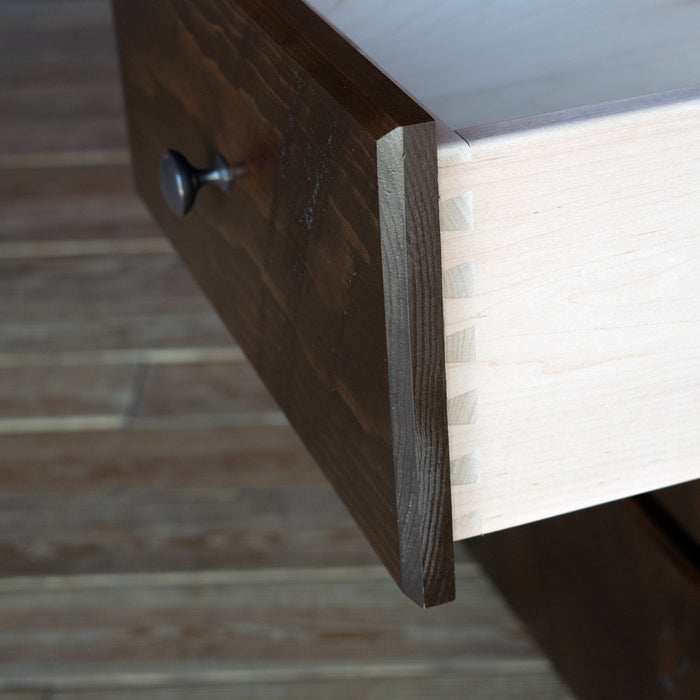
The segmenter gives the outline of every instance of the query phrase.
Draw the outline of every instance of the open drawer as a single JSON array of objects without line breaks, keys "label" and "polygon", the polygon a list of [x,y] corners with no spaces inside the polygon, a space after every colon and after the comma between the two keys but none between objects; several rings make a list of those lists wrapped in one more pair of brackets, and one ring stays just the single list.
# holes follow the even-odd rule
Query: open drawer
[{"label": "open drawer", "polygon": [[700,10],[700,4],[650,0],[500,2],[328,0],[267,0],[113,0],[137,189],[401,588],[420,605],[434,605],[454,597],[452,542],[700,477],[700,277],[693,268],[700,256],[700,88]]}]

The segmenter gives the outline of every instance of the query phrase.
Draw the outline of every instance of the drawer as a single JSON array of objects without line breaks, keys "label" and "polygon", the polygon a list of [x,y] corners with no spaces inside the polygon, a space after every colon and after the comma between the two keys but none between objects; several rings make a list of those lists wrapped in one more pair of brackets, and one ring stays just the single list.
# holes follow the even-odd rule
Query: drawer
[{"label": "drawer", "polygon": [[699,6],[658,0],[601,2],[412,2],[396,3],[278,0],[113,0],[136,185],[150,209],[402,590],[420,605],[435,605],[454,597],[453,542],[699,477],[700,280],[694,271],[700,240],[695,234],[700,180],[700,90]]}]

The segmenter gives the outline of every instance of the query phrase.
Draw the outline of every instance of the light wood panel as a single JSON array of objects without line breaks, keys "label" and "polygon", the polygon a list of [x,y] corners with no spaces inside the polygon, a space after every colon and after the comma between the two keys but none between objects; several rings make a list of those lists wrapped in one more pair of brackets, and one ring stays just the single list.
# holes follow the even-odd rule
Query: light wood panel
[{"label": "light wood panel", "polygon": [[404,0],[398,3],[391,0],[306,0],[352,39],[372,60],[437,116],[455,128],[543,113],[700,84],[700,45],[697,40],[697,28],[700,24],[700,3],[668,0],[502,0],[483,2],[476,0]]},{"label": "light wood panel", "polygon": [[[460,280],[452,286],[473,296],[444,298],[448,358],[448,397],[455,538],[468,537],[695,478],[700,472],[697,396],[700,389],[700,289],[696,267],[700,246],[696,230],[700,183],[700,91],[693,89],[530,119],[459,131],[471,147],[460,165],[451,160],[440,169],[443,222],[443,262],[446,278]],[[472,211],[455,224],[455,212]]]}]

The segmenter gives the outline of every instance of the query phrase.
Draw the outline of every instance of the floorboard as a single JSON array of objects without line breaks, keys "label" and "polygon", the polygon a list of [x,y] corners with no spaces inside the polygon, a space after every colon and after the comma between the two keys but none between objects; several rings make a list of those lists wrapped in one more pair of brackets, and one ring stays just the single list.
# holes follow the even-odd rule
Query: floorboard
[{"label": "floorboard", "polygon": [[0,317],[4,320],[0,338],[0,352],[57,351],[118,348],[227,346],[233,342],[228,334],[174,253],[157,253],[146,255],[113,255],[10,259],[0,260]]},{"label": "floorboard", "polygon": [[9,242],[60,241],[77,241],[154,238],[165,239],[151,220],[144,206],[134,195],[130,187],[130,170],[125,166],[108,166],[101,167],[60,167],[48,168],[0,169],[0,206],[3,212],[3,225],[0,231],[0,247]]},{"label": "floorboard", "polygon": [[[263,690],[277,688],[276,697],[306,697],[289,692],[318,684],[333,688],[332,696],[353,697],[343,692],[345,682],[355,682],[355,698],[362,685],[380,691],[382,683],[399,688],[413,678],[425,684],[446,674],[454,678],[441,689],[453,691],[458,677],[463,688],[508,686],[520,693],[537,688],[537,697],[567,697],[558,684],[477,568],[469,564],[457,568],[466,593],[456,605],[421,612],[396,593],[381,567],[295,569],[260,572],[200,572],[177,575],[83,576],[0,581],[0,610],[6,621],[0,636],[0,682],[9,687],[52,692],[104,690],[106,685],[145,697],[175,686],[225,684],[236,689],[232,697],[260,697]],[[525,688],[514,686],[525,678]]]}]

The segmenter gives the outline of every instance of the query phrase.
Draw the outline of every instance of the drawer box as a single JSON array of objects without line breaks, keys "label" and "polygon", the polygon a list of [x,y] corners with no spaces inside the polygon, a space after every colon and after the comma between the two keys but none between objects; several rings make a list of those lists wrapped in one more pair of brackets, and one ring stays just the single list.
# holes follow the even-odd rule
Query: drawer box
[{"label": "drawer box", "polygon": [[[700,89],[700,50],[690,28],[699,26],[700,6],[629,2],[560,4],[544,0],[526,6],[515,3],[389,3],[313,1],[251,0],[113,0],[137,187],[155,216],[401,588],[420,605],[435,605],[454,596],[452,541],[677,483],[700,476],[697,398],[700,394],[700,282],[694,270],[700,243],[694,234],[700,178]],[[160,191],[159,162],[170,148],[204,170],[220,157],[245,171],[226,188],[202,187],[189,214],[173,215]],[[573,107],[544,117],[526,115]]]}]

